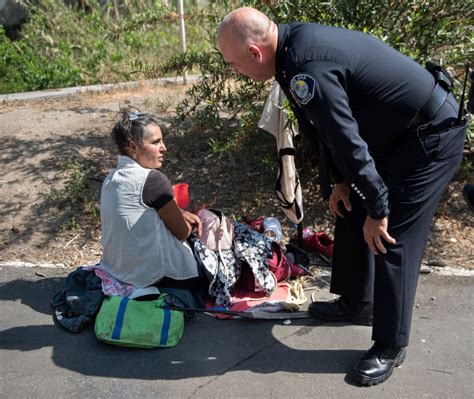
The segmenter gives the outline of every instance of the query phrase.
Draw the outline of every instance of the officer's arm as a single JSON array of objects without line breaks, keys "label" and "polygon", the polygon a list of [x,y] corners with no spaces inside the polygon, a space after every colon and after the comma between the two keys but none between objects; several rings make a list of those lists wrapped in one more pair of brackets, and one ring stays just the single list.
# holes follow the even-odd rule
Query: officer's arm
[{"label": "officer's arm", "polygon": [[[351,186],[360,196],[364,207],[370,216],[379,220],[389,214],[388,201],[388,190],[382,179],[376,170],[374,162],[368,151],[367,143],[360,137],[357,123],[352,114],[346,92],[346,74],[350,72],[337,63],[318,61],[304,64],[300,69],[300,73],[308,75],[309,96],[295,95],[302,107],[303,112],[313,125],[320,130],[324,142],[330,149],[332,158],[338,169],[351,184]],[[311,78],[314,79],[314,91],[311,85]],[[292,91],[298,87],[292,84]]]},{"label": "officer's arm", "polygon": [[323,151],[324,151],[326,155],[326,161],[330,170],[331,174],[334,179],[335,183],[337,184],[341,183],[345,181],[345,178],[341,173],[334,162],[330,149],[326,146],[324,146]]}]

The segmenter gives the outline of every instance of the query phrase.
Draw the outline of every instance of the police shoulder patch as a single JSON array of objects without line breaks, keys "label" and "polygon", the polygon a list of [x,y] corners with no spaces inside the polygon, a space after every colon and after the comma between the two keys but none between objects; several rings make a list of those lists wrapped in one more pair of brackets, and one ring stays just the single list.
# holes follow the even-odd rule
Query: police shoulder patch
[{"label": "police shoulder patch", "polygon": [[312,99],[314,95],[316,82],[314,77],[308,74],[302,73],[294,76],[291,80],[290,85],[290,89],[293,96],[298,103],[305,105]]}]

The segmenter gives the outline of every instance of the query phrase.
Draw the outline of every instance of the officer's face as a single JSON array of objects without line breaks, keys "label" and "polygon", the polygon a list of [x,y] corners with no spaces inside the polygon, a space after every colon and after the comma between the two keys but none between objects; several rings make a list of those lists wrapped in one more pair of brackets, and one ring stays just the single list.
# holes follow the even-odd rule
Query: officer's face
[{"label": "officer's face", "polygon": [[255,81],[264,81],[270,79],[273,75],[273,71],[271,71],[265,66],[264,61],[265,61],[263,55],[257,46],[238,46],[235,42],[222,38],[218,42],[218,46],[225,62],[231,66],[237,73],[246,76]]}]

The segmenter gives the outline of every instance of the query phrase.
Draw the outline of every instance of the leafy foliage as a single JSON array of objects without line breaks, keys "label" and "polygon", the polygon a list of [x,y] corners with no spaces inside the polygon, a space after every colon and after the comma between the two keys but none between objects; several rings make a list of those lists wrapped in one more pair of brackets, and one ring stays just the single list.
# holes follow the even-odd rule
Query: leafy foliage
[{"label": "leafy foliage", "polygon": [[[246,5],[259,9],[280,23],[295,21],[314,22],[359,30],[372,34],[421,64],[429,60],[434,61],[448,68],[457,81],[455,91],[459,98],[464,63],[474,58],[474,37],[472,33],[472,22],[474,18],[474,8],[471,2],[460,0],[445,1],[429,0],[402,1],[398,0],[342,0],[324,1],[320,0],[240,1],[230,1],[218,0],[208,14],[211,28],[208,33],[214,43],[215,31],[222,16],[231,9]],[[258,121],[262,103],[266,95],[265,84],[252,82],[246,78],[236,75],[223,62],[215,48],[203,52],[178,55],[153,70],[154,74],[174,71],[180,73],[185,69],[199,69],[203,76],[188,92],[188,96],[177,108],[178,115],[182,118],[193,115],[208,123],[210,130],[214,129],[219,130],[225,118],[241,117],[239,130],[236,134],[245,136],[256,129],[256,123],[252,125],[249,121]],[[214,138],[213,145],[217,146]],[[243,141],[236,139],[236,143]]]},{"label": "leafy foliage", "polygon": [[99,220],[99,212],[98,205],[99,201],[97,188],[91,185],[92,167],[83,162],[70,160],[63,163],[63,169],[65,176],[64,187],[60,189],[53,188],[41,194],[52,205],[61,210],[68,210],[71,216],[69,217],[70,227],[74,229],[79,228],[81,223],[86,224],[90,223],[97,224]]},{"label": "leafy foliage", "polygon": [[176,110],[180,119],[192,116],[211,133],[217,133],[225,127],[237,125],[231,121],[239,121],[233,139],[220,144],[219,139],[213,138],[213,149],[229,148],[242,142],[254,131],[267,91],[267,83],[256,83],[235,74],[224,62],[214,46],[216,29],[223,15],[240,6],[249,5],[261,10],[278,22],[310,21],[364,31],[376,36],[422,64],[429,59],[447,67],[458,81],[455,90],[459,98],[464,63],[474,59],[474,37],[472,33],[474,10],[472,3],[464,0],[439,1],[435,0],[274,0],[259,1],[215,0],[204,9],[198,8],[193,0],[186,1],[186,22],[189,47],[187,54],[180,54],[176,4],[168,6],[158,0],[134,0],[111,2],[82,2],[83,7],[73,8],[67,6],[63,0],[23,0],[29,15],[29,22],[23,27],[21,40],[11,41],[0,26],[0,93],[5,93],[99,83],[109,83],[144,77],[152,78],[197,70],[202,75]]},{"label": "leafy foliage", "polygon": [[[110,83],[140,78],[140,69],[136,65],[157,63],[157,59],[165,60],[163,55],[179,53],[179,36],[176,10],[172,6],[166,7],[160,1],[146,0],[122,2],[121,7],[115,10],[111,1],[102,7],[98,2],[84,2],[88,7],[76,8],[67,6],[63,0],[46,0],[40,1],[27,0],[23,1],[30,19],[22,28],[20,40],[12,41],[6,36],[4,30],[0,25],[0,93],[7,93],[101,83]],[[196,22],[202,19],[201,14],[193,10],[191,3],[187,8],[192,15],[187,33],[191,51],[209,47],[203,37],[203,24]]]},{"label": "leafy foliage", "polygon": [[[276,2],[267,1],[268,5],[261,10],[266,12],[270,11],[276,20],[283,23],[296,20],[309,21],[363,31],[371,34],[381,39],[406,55],[411,57],[422,64],[428,59],[453,68],[461,68],[464,63],[474,57],[474,38],[472,34],[472,22],[474,18],[474,7],[472,3],[459,0],[446,1],[428,0],[376,0],[298,1],[283,0]],[[260,2],[254,0],[252,6],[259,8]]]}]

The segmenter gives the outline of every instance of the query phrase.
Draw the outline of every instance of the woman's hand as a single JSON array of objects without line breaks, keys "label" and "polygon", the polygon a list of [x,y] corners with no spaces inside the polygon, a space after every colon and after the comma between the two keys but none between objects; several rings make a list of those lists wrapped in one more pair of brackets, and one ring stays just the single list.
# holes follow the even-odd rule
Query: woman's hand
[{"label": "woman's hand", "polygon": [[345,208],[349,213],[352,210],[351,205],[349,198],[349,194],[350,190],[349,186],[347,182],[343,182],[334,186],[331,194],[329,200],[329,208],[333,215],[343,218],[344,216],[339,207],[339,202],[342,201]]},{"label": "woman's hand", "polygon": [[192,213],[185,210],[181,210],[183,216],[185,220],[192,228],[192,233],[197,234],[195,235],[200,236],[202,232],[202,223],[199,217],[196,215]]},{"label": "woman's hand", "polygon": [[374,219],[367,215],[363,228],[364,238],[370,249],[375,256],[381,251],[384,255],[387,251],[383,244],[382,239],[391,244],[395,244],[396,240],[388,234],[387,227],[388,229],[388,217],[384,217],[383,219]]}]

